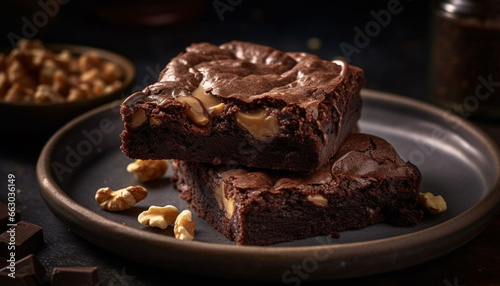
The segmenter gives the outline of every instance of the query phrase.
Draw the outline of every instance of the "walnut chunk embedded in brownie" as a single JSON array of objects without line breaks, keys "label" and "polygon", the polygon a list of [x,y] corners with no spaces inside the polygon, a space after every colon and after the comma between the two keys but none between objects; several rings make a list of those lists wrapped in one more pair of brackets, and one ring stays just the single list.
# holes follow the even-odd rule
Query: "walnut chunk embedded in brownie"
[{"label": "walnut chunk embedded in brownie", "polygon": [[131,95],[122,103],[121,112],[124,125],[121,148],[128,157],[138,159],[175,159],[216,164],[226,164],[282,170],[305,171],[315,170],[328,161],[360,117],[361,105],[360,89],[365,85],[363,71],[342,61],[326,61],[312,54],[296,52],[283,52],[270,47],[246,42],[233,41],[219,46],[208,43],[193,44],[180,54],[172,59],[162,71],[157,82]]},{"label": "walnut chunk embedded in brownie", "polygon": [[313,173],[276,171],[248,168],[240,168],[228,169],[224,166],[173,160],[174,173],[173,181],[182,196],[199,215],[229,239],[240,245],[266,245],[295,240],[320,235],[335,235],[342,230],[363,228],[369,225],[384,222],[399,226],[414,226],[421,220],[423,213],[418,203],[421,174],[416,166],[401,159],[393,147],[385,140],[375,136],[366,134],[351,134],[344,142],[338,151],[329,162]]}]

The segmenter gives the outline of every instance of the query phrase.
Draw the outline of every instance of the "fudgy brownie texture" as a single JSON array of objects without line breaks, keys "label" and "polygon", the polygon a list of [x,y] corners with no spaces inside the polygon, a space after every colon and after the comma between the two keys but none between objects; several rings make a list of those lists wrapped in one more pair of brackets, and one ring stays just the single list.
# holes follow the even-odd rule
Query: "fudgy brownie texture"
[{"label": "fudgy brownie texture", "polygon": [[398,226],[412,226],[417,224],[424,215],[418,204],[421,175],[417,167],[409,162],[404,162],[389,143],[381,138],[365,134],[351,134],[329,162],[313,173],[302,173],[242,168],[228,169],[224,166],[173,160],[174,171],[173,182],[181,195],[199,215],[229,239],[240,245],[267,245],[320,235],[332,235],[339,236],[338,232],[349,229],[359,229],[375,223],[385,222]]},{"label": "fudgy brownie texture", "polygon": [[161,73],[157,82],[130,96],[122,103],[121,112],[125,130],[121,133],[123,151],[128,157],[136,159],[180,159],[189,161],[228,165],[238,165],[271,169],[299,171],[311,171],[318,168],[330,159],[360,117],[361,105],[360,89],[365,85],[363,71],[342,61],[327,61],[309,53],[283,52],[270,47],[251,43],[234,41],[217,46],[207,43],[192,44],[182,53],[172,59]]}]

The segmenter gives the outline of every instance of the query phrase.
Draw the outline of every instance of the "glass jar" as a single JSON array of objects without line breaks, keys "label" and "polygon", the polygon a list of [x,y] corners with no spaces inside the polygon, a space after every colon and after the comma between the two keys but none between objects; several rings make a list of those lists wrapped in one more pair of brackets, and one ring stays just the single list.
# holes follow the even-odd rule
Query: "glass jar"
[{"label": "glass jar", "polygon": [[465,118],[493,118],[500,119],[500,0],[442,0],[434,3],[432,14],[433,22],[430,83],[432,101]]}]

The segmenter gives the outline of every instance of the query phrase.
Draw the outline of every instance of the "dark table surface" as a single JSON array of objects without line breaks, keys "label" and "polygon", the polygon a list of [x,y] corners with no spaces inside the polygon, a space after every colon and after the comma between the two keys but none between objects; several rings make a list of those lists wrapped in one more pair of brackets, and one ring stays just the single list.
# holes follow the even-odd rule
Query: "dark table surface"
[{"label": "dark table surface", "polygon": [[[319,1],[308,1],[285,8],[281,2],[268,3],[261,1],[178,1],[160,1],[161,5],[151,10],[135,8],[123,12],[116,8],[107,10],[106,5],[113,5],[121,1],[30,1],[8,0],[1,9],[0,44],[10,47],[13,36],[37,38],[49,43],[67,43],[88,45],[108,49],[129,57],[137,67],[137,75],[134,90],[139,90],[152,82],[166,63],[191,43],[207,41],[218,44],[235,39],[256,42],[287,51],[309,51],[329,60],[337,56],[348,56],[350,63],[362,67],[365,71],[368,88],[394,93],[422,100],[428,100],[429,32],[429,3],[425,1],[400,0],[398,13],[393,14],[387,24],[374,34],[364,46],[349,54],[342,50],[342,43],[353,44],[357,27],[363,27],[373,19],[372,11],[380,11],[396,1],[344,1],[340,4],[326,6]],[[35,165],[42,147],[50,135],[25,136],[20,132],[2,131],[0,143],[0,178],[7,178],[7,174],[15,174],[19,191],[15,204],[23,219],[43,227],[45,245],[35,253],[49,273],[56,266],[98,266],[101,285],[164,285],[174,283],[218,283],[255,284],[244,277],[240,280],[227,280],[217,277],[200,277],[138,264],[91,244],[71,231],[51,213],[42,200],[36,180]],[[488,227],[470,242],[448,254],[426,263],[397,271],[352,279],[315,282],[319,284],[338,285],[500,285],[500,218],[498,214]],[[138,24],[149,18],[142,15],[159,14],[174,10],[179,17],[169,17],[173,24],[148,26]],[[496,141],[500,143],[500,122],[491,120],[473,121]],[[0,195],[0,201],[6,202],[7,195]],[[49,274],[44,283],[49,285]],[[319,47],[312,44],[320,40]],[[0,193],[6,194],[6,187]]]}]

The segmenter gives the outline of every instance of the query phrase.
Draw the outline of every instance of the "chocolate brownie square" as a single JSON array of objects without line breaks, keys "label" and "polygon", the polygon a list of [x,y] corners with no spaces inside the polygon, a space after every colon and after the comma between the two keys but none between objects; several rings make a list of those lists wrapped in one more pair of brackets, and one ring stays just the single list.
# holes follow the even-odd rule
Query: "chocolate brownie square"
[{"label": "chocolate brownie square", "polygon": [[304,171],[316,170],[330,159],[359,118],[362,104],[359,93],[364,84],[364,75],[361,69],[340,60],[331,61],[323,60],[313,54],[297,52],[283,52],[270,47],[246,42],[234,41],[217,46],[207,43],[192,44],[182,53],[172,59],[161,73],[157,82],[129,96],[121,105],[121,113],[124,124],[121,149],[128,157],[136,159],[178,159],[189,161],[228,165],[238,165],[281,170]]},{"label": "chocolate brownie square", "polygon": [[329,162],[313,173],[276,171],[248,168],[228,169],[224,166],[217,166],[201,163],[173,160],[174,175],[173,182],[181,195],[200,216],[229,239],[240,245],[266,245],[295,240],[320,235],[336,235],[343,230],[364,228],[369,225],[384,222],[398,226],[412,226],[417,224],[424,214],[418,203],[421,174],[416,166],[401,159],[391,144],[378,137],[365,134],[351,134],[344,142]]}]

